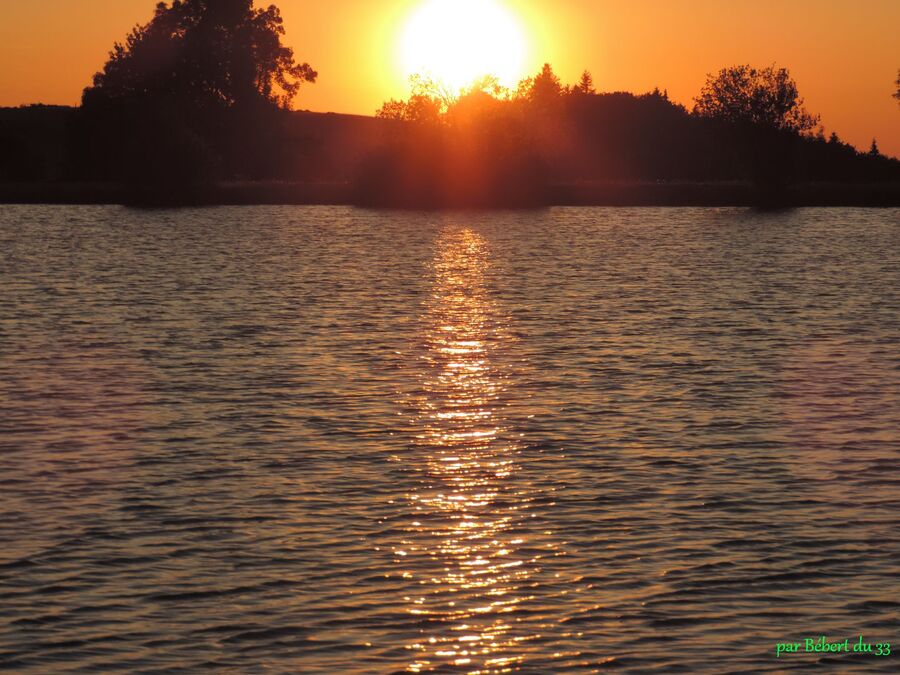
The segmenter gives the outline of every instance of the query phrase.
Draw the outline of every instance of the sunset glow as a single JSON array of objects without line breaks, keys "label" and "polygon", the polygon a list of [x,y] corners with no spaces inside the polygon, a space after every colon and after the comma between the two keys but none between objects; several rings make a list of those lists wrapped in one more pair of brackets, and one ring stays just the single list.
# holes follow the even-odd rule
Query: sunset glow
[{"label": "sunset glow", "polygon": [[511,11],[495,0],[428,0],[412,12],[403,32],[401,47],[401,63],[405,76],[420,75],[434,79],[453,91],[458,90],[485,75],[495,75],[505,86],[513,86],[524,76],[527,39],[521,23]]}]

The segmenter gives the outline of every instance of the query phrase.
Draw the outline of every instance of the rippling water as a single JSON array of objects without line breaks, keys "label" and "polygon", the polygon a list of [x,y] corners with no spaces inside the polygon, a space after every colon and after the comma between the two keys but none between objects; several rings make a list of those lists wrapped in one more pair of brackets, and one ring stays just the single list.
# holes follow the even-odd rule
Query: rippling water
[{"label": "rippling water", "polygon": [[0,224],[0,669],[31,674],[63,672],[526,673],[762,672],[801,669],[897,671],[897,657],[807,654],[775,656],[775,644],[818,637],[900,643],[900,214],[898,210],[556,209],[535,213],[396,214],[337,208],[242,208],[149,212],[106,207],[3,207]]}]

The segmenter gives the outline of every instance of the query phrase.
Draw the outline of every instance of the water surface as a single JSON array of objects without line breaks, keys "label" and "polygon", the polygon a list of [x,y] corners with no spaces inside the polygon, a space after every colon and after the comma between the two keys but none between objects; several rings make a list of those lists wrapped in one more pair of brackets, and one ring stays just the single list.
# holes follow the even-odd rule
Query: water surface
[{"label": "water surface", "polygon": [[801,654],[775,660],[775,643],[824,636],[900,643],[900,210],[555,209],[534,213],[399,214],[338,208],[253,207],[147,212],[114,207],[3,207],[0,227],[0,668],[19,673],[172,672],[398,673],[779,672],[790,670],[897,672],[897,657]]}]

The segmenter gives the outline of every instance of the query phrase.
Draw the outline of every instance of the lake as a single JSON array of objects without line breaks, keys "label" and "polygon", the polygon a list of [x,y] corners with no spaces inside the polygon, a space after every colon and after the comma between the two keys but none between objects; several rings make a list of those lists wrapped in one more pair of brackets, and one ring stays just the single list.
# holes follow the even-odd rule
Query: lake
[{"label": "lake", "polygon": [[900,210],[808,210],[555,208],[537,212],[454,213],[381,212],[332,207],[236,207],[148,212],[115,207],[4,206],[0,219],[0,669],[21,673],[285,672],[310,674],[415,673],[763,672],[815,668],[831,671],[897,672],[897,655],[812,652],[776,654],[776,644],[815,640],[900,644]]}]

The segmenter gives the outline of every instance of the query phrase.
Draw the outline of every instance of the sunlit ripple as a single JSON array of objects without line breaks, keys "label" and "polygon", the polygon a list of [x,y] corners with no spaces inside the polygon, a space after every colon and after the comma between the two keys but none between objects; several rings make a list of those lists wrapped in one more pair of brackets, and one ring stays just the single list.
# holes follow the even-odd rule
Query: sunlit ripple
[{"label": "sunlit ripple", "polygon": [[[0,211],[0,662],[15,675],[207,671],[363,675],[405,672],[416,662],[428,673],[512,670],[518,675],[762,672],[818,665],[775,660],[775,643],[809,633],[895,642],[897,610],[891,594],[900,575],[897,438],[900,421],[900,248],[896,210],[833,209],[761,212],[738,209],[555,209],[531,213],[440,214],[319,207],[229,207],[171,212],[99,207],[10,205]],[[455,493],[449,479],[470,454],[433,443],[430,429],[468,433],[458,418],[477,414],[486,460],[509,461],[464,495],[493,503],[465,511],[478,523],[513,515],[494,538],[529,570],[505,597],[518,600],[510,612],[474,613],[493,599],[489,587],[446,592],[448,574],[466,571],[441,551],[463,537],[447,525],[452,514],[422,500]],[[484,238],[477,295],[484,327],[468,340],[440,315],[436,246],[462,245],[448,218],[462,219]],[[469,358],[439,353],[431,338],[444,325],[458,350],[474,349],[495,389],[489,404],[454,407],[437,382],[446,366]],[[826,657],[831,671],[896,673],[896,657],[865,659],[849,654],[845,664]],[[499,617],[499,648],[489,655],[437,656],[436,651],[464,650]],[[446,600],[471,614],[455,620]]]},{"label": "sunlit ripple", "polygon": [[427,346],[418,421],[417,456],[423,464],[421,486],[407,497],[414,517],[402,549],[395,551],[397,561],[418,584],[421,592],[408,598],[409,611],[425,620],[420,640],[409,648],[416,654],[408,670],[418,672],[451,666],[468,673],[498,673],[511,671],[522,661],[523,643],[538,637],[522,627],[517,612],[530,598],[529,580],[540,568],[542,555],[527,551],[530,494],[515,479],[520,445],[506,420],[504,398],[512,384],[510,374],[495,357],[512,341],[501,314],[493,304],[485,286],[490,263],[486,241],[474,230],[449,228],[441,235],[433,264],[434,284],[426,321],[425,341]]}]

